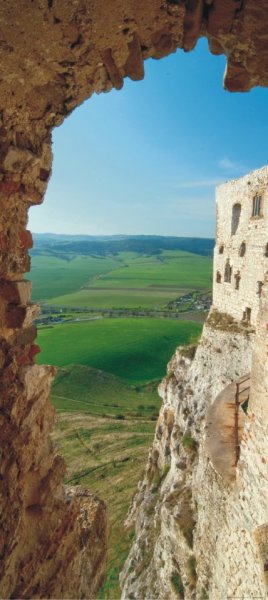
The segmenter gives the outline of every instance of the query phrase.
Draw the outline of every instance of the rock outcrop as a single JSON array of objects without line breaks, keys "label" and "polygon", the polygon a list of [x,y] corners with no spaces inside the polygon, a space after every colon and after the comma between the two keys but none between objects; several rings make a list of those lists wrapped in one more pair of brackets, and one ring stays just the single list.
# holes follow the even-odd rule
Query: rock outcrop
[{"label": "rock outcrop", "polygon": [[[193,48],[200,36],[207,36],[213,54],[225,53],[227,58],[225,85],[226,89],[246,91],[256,85],[268,85],[267,8],[265,0],[229,0],[223,3],[218,0],[144,0],[141,4],[130,0],[115,0],[112,5],[94,0],[19,0],[0,3],[0,312],[1,464],[0,478],[1,500],[1,549],[0,594],[7,597],[88,597],[94,594],[103,577],[106,541],[104,505],[81,491],[77,496],[68,494],[61,485],[64,469],[63,461],[57,456],[49,437],[54,417],[48,398],[53,369],[34,366],[34,359],[39,347],[34,344],[36,332],[33,322],[37,308],[30,303],[30,284],[22,278],[30,267],[28,251],[32,244],[31,234],[27,229],[28,208],[42,202],[51,172],[51,131],[78,105],[92,94],[121,88],[125,76],[135,80],[143,78],[143,60],[150,57],[158,59],[180,48],[187,51]],[[257,534],[262,555],[266,552],[265,529],[259,529]],[[184,458],[195,464],[195,454],[192,448]],[[260,370],[260,354],[256,354],[256,368]],[[94,551],[90,546],[94,538]]]}]

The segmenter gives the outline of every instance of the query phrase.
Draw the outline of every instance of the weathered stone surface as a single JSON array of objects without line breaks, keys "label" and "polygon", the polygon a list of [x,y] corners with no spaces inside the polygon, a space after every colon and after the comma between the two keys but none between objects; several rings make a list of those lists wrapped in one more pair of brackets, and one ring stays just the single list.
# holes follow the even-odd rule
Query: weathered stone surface
[{"label": "weathered stone surface", "polygon": [[[141,4],[116,0],[107,12],[107,5],[92,0],[86,3],[81,0],[75,3],[58,0],[50,5],[41,1],[29,4],[26,0],[21,0],[19,16],[16,0],[1,5],[1,36],[0,103],[3,108],[5,120],[0,131],[5,143],[12,142],[3,161],[5,171],[15,174],[36,164],[39,182],[46,183],[50,170],[50,165],[37,166],[36,151],[40,152],[40,130],[43,141],[52,126],[61,122],[66,114],[94,92],[107,91],[114,85],[119,90],[125,76],[143,78],[142,60],[149,57],[159,58],[179,48],[192,49],[200,36],[207,35],[213,52],[225,52],[227,57],[226,88],[246,90],[255,85],[268,85],[267,14],[265,0],[259,2],[235,0],[206,2],[202,0],[172,2],[160,0],[145,0]],[[10,141],[9,130],[12,123],[15,133]]]},{"label": "weathered stone surface", "polygon": [[6,301],[11,304],[20,304],[25,305],[29,302],[31,294],[32,286],[31,282],[26,280],[16,281],[8,281],[2,280],[4,281],[0,281],[0,296]]},{"label": "weathered stone surface", "polygon": [[8,388],[3,385],[2,392],[1,453],[2,451],[0,488],[1,494],[1,552],[2,558],[0,572],[2,597],[29,598],[63,598],[94,597],[104,577],[107,532],[106,527],[106,506],[98,499],[81,488],[65,492],[61,482],[65,469],[64,461],[56,454],[48,436],[54,419],[54,411],[48,399],[51,380],[55,372],[52,367],[21,366],[17,363],[19,377],[12,378]]},{"label": "weathered stone surface", "polygon": [[[227,313],[238,321],[242,320],[246,309],[250,309],[250,323],[255,327],[260,306],[261,290],[258,284],[263,284],[265,275],[268,270],[267,244],[268,240],[268,167],[263,167],[239,179],[228,182],[218,187],[216,193],[217,215],[217,229],[216,244],[214,252],[214,272],[213,303],[215,308],[222,313]],[[260,215],[253,215],[254,198],[260,197]],[[225,269],[228,261],[231,269],[230,281],[225,281]],[[232,215],[234,206],[241,206],[237,215],[237,219]],[[221,283],[217,283],[217,272],[221,277]],[[238,227],[232,230],[232,222]],[[237,275],[239,279],[238,284],[236,279]]]},{"label": "weathered stone surface", "polygon": [[[212,594],[213,574],[206,570],[215,553],[215,539],[226,517],[224,513],[227,491],[223,480],[209,461],[204,446],[205,420],[207,409],[226,386],[250,369],[253,334],[248,335],[246,331],[225,331],[205,325],[194,359],[189,357],[183,347],[178,349],[168,366],[168,374],[158,389],[163,402],[156,430],[155,439],[149,457],[144,478],[141,482],[128,517],[127,525],[136,524],[136,538],[121,576],[122,598],[170,598],[174,600],[178,597],[173,581],[180,581],[186,598],[200,598],[204,595],[212,600],[221,596],[217,587]],[[189,565],[193,564],[196,560],[198,580],[192,577]],[[207,549],[206,544],[210,536],[213,540]],[[230,582],[224,593],[232,589]]]},{"label": "weathered stone surface", "polygon": [[[0,593],[2,597],[39,598],[93,597],[103,577],[106,547],[105,509],[102,502],[82,492],[65,494],[62,482],[64,463],[56,454],[49,437],[55,414],[48,400],[53,369],[37,367],[33,364],[38,347],[33,344],[35,331],[32,321],[36,310],[29,303],[29,285],[22,282],[23,276],[30,268],[28,250],[33,242],[27,228],[28,208],[42,202],[52,169],[51,132],[77,106],[93,94],[121,88],[127,75],[134,80],[144,77],[143,60],[149,58],[160,58],[179,48],[191,50],[200,36],[207,36],[211,51],[217,54],[225,53],[227,60],[225,87],[230,90],[246,91],[256,85],[268,86],[268,13],[265,1],[199,0],[145,0],[141,3],[128,0],[115,0],[109,4],[95,0],[38,0],[34,2],[11,0],[0,5],[0,334],[1,454],[0,501],[1,505],[0,572]],[[191,411],[200,405],[200,424],[205,404],[226,384],[248,367],[250,333],[246,331],[209,334],[207,326],[194,365],[202,370],[202,386],[195,385],[195,374],[187,361],[172,364],[183,390],[185,377],[188,382],[182,405],[183,414],[177,413],[174,392],[176,376],[164,384],[168,404],[161,413],[156,434],[157,444],[150,458],[148,477],[142,490],[154,506],[154,486],[164,491],[166,501],[157,505],[151,540],[144,529],[140,541],[155,549],[153,561],[158,571],[138,568],[135,553],[131,587],[145,598],[141,580],[150,594],[159,581],[156,597],[175,595],[169,579],[175,573],[180,573],[189,593],[193,595],[196,582],[185,561],[192,556],[183,522],[193,529],[196,516],[192,496],[201,507],[202,499],[192,487],[192,475],[197,462],[198,416],[194,427]],[[250,576],[249,590],[262,594],[263,559],[266,555],[265,510],[262,506],[261,518],[256,520],[253,500],[251,525],[256,533],[254,540],[245,521],[240,521],[245,542],[250,547],[249,558],[256,566]],[[224,503],[227,497],[218,476],[204,458],[195,480],[204,484],[206,502],[214,507],[209,521],[218,533],[218,514],[225,520]],[[212,576],[208,575],[201,541],[198,547],[198,572],[200,581],[209,581],[211,591],[221,590],[221,556],[215,550],[216,538],[211,534],[208,541],[204,540],[207,556],[213,556]],[[253,377],[257,416],[263,413],[262,399],[266,383],[260,383],[261,374],[267,370],[266,330],[255,314],[260,346],[255,351],[255,370],[259,378]],[[251,465],[260,441],[262,450],[266,449],[264,422],[252,417],[249,442],[243,451]],[[226,574],[232,579],[230,563],[240,528],[228,550],[228,524],[219,534],[227,561]],[[185,431],[192,431],[194,442],[178,456],[178,448]],[[213,359],[220,344],[224,345],[227,368]],[[252,487],[242,481],[252,498],[259,486],[252,474]],[[151,527],[150,519],[141,511],[137,523]],[[170,475],[160,484],[161,469],[171,464]],[[245,587],[236,580],[230,591],[244,593]],[[198,521],[197,540],[204,536],[204,521]],[[177,468],[179,473],[173,489],[167,488]],[[170,508],[178,501],[179,510],[170,518]],[[219,379],[211,379],[216,363],[219,369]],[[248,562],[244,552],[242,565],[248,573]],[[238,353],[230,348],[233,340],[237,343]],[[167,537],[166,530],[172,531],[172,523],[176,533]],[[260,473],[263,463],[257,460]],[[204,506],[200,514],[207,515]],[[210,363],[211,373],[206,368]]]}]

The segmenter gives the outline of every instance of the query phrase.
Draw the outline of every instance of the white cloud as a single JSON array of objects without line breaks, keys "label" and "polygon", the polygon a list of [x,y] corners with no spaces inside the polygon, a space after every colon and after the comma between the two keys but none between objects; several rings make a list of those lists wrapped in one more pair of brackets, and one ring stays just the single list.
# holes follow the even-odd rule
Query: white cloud
[{"label": "white cloud", "polygon": [[238,172],[242,172],[246,171],[246,168],[240,163],[231,160],[227,157],[223,157],[219,162],[218,165],[219,167],[228,172],[236,173]]}]

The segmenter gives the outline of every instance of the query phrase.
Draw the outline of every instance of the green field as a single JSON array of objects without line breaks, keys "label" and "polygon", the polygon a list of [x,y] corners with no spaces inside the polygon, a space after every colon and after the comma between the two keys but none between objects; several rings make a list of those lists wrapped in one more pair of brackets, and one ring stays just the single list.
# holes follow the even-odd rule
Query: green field
[{"label": "green field", "polygon": [[101,600],[118,600],[121,596],[118,577],[130,548],[133,532],[126,532],[123,525],[132,498],[136,491],[138,482],[141,478],[153,437],[156,422],[149,420],[132,419],[120,420],[99,417],[77,412],[63,412],[59,414],[57,426],[53,434],[53,438],[66,461],[68,468],[66,482],[72,485],[80,484],[95,493],[107,502],[107,514],[110,531],[108,553],[107,578],[103,587],[98,596]]},{"label": "green field", "polygon": [[187,252],[167,250],[158,255],[146,256],[128,252],[122,252],[117,256],[107,255],[101,258],[95,258],[91,256],[71,256],[62,254],[54,257],[44,254],[33,256],[32,261],[32,271],[29,276],[33,283],[33,300],[47,301],[52,305],[64,307],[84,308],[88,307],[99,308],[160,308],[183,294],[194,290],[209,291],[211,287],[212,262],[210,257],[195,255]]},{"label": "green field", "polygon": [[148,450],[151,445],[161,402],[157,392],[157,383],[165,373],[167,363],[177,345],[196,341],[202,327],[199,323],[166,319],[129,319],[121,318],[65,324],[39,330],[38,340],[43,349],[38,362],[51,363],[61,367],[52,389],[52,401],[58,412],[58,422],[53,437],[66,461],[68,467],[66,481],[72,485],[81,484],[97,494],[107,502],[107,513],[110,531],[106,581],[99,595],[100,600],[116,600],[120,598],[119,575],[130,548],[133,532],[125,532],[123,524],[147,460]]},{"label": "green field", "polygon": [[121,318],[119,319],[103,319],[78,323],[71,323],[39,330],[38,341],[42,349],[39,359],[39,363],[52,364],[61,367],[74,364],[90,366],[115,375],[124,381],[132,383],[141,383],[161,378],[165,372],[167,363],[177,345],[190,343],[196,340],[201,331],[201,324],[189,321],[177,321],[169,319],[129,318]]},{"label": "green field", "polygon": [[31,257],[31,272],[27,275],[33,284],[33,300],[38,301],[44,301],[58,296],[59,294],[64,295],[73,292],[93,279],[103,273],[108,272],[116,267],[118,263],[111,257],[105,257],[105,259],[82,256],[73,256],[71,257],[64,255],[64,253],[53,256],[48,255],[44,252],[43,254]]},{"label": "green field", "polygon": [[52,389],[52,401],[58,412],[58,421],[53,437],[66,461],[68,467],[66,482],[74,485],[78,484],[87,487],[107,502],[110,531],[107,580],[99,597],[103,599],[115,599],[120,597],[118,576],[128,552],[131,540],[131,533],[124,532],[123,525],[127,511],[146,462],[149,447],[151,443],[161,402],[157,392],[156,384],[130,385],[109,374],[87,367],[77,365],[60,370]]},{"label": "green field", "polygon": [[102,417],[112,417],[121,419],[122,415],[126,418],[137,418],[155,420],[158,415],[160,400],[157,394],[157,385],[151,382],[140,385],[129,384],[108,373],[94,368],[78,365],[60,369],[53,386],[52,397],[54,406],[60,411],[77,411]]}]

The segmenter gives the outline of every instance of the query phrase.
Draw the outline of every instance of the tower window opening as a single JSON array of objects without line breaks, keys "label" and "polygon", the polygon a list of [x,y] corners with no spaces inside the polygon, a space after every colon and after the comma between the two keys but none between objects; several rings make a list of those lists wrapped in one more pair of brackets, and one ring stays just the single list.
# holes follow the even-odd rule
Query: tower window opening
[{"label": "tower window opening", "polygon": [[268,257],[268,242],[265,247],[264,256],[267,257]]},{"label": "tower window opening", "polygon": [[251,308],[247,307],[246,307],[243,313],[243,316],[242,321],[248,324],[250,323],[251,319]]},{"label": "tower window opening", "polygon": [[239,256],[241,257],[245,256],[246,250],[246,246],[245,242],[242,242],[239,250]]},{"label": "tower window opening", "polygon": [[260,195],[256,195],[253,199],[252,210],[252,217],[256,217],[261,215],[261,210],[262,198]]},{"label": "tower window opening", "polygon": [[223,254],[224,250],[224,245],[222,245],[224,244],[220,245],[219,250],[219,254]]},{"label": "tower window opening", "polygon": [[221,283],[221,281],[222,277],[220,272],[218,271],[217,270],[216,277],[216,283]]},{"label": "tower window opening", "polygon": [[258,281],[257,284],[257,295],[261,296],[262,289],[263,285],[263,282],[262,281]]},{"label": "tower window opening", "polygon": [[238,290],[239,290],[240,285],[240,281],[241,277],[239,270],[235,275],[235,289]]},{"label": "tower window opening", "polygon": [[232,268],[230,264],[229,259],[228,259],[225,266],[224,277],[224,282],[231,283],[232,272]]},{"label": "tower window opening", "polygon": [[234,235],[236,232],[238,228],[240,218],[241,210],[241,204],[239,203],[237,203],[233,205],[232,212],[231,234],[232,235]]}]

